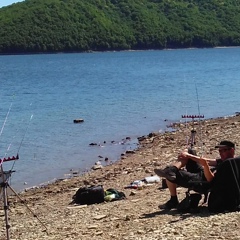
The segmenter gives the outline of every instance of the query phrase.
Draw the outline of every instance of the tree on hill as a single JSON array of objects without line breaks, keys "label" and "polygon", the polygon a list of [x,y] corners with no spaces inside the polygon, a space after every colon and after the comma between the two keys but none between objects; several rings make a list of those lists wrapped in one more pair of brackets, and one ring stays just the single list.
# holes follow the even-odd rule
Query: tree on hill
[{"label": "tree on hill", "polygon": [[0,9],[0,54],[23,53],[54,52],[113,51],[114,50],[179,48],[196,47],[235,46],[240,46],[240,2],[235,0],[181,0],[177,1],[163,0],[40,0],[24,0],[26,1],[15,4]]}]

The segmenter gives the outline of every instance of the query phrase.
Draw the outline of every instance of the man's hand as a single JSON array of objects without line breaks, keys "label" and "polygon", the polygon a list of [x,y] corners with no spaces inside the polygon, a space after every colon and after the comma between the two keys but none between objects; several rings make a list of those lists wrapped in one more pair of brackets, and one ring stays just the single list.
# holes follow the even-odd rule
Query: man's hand
[{"label": "man's hand", "polygon": [[178,158],[181,159],[185,159],[189,158],[203,166],[209,165],[208,164],[207,159],[197,156],[193,155],[188,153],[188,149],[184,149],[179,155]]},{"label": "man's hand", "polygon": [[203,167],[208,165],[208,163],[206,159],[200,157],[198,160],[198,163],[203,166]]},{"label": "man's hand", "polygon": [[188,158],[189,152],[188,154],[188,149],[184,149],[178,156],[179,159]]}]

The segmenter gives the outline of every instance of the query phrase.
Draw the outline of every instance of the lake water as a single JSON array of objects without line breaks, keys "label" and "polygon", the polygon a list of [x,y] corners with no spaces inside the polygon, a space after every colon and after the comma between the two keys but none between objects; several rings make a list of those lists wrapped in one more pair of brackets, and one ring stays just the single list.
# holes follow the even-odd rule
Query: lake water
[{"label": "lake water", "polygon": [[[239,80],[240,72],[240,48],[220,48],[216,49],[197,49],[149,51],[61,54],[53,54],[0,56],[0,158],[12,156],[19,153],[19,160],[2,163],[4,170],[14,169],[10,183],[18,190],[30,187],[57,178],[68,177],[72,170],[82,172],[91,168],[96,161],[102,160],[103,165],[117,161],[123,152],[137,147],[137,137],[148,134],[153,131],[166,131],[166,124],[181,120],[181,114],[204,114],[208,118],[230,115],[240,110],[238,105],[240,88]],[[84,118],[84,123],[74,124],[73,119]],[[89,146],[90,143],[97,143],[97,146]],[[127,141],[125,137],[131,137],[131,141]],[[109,161],[103,161],[107,157]]]}]

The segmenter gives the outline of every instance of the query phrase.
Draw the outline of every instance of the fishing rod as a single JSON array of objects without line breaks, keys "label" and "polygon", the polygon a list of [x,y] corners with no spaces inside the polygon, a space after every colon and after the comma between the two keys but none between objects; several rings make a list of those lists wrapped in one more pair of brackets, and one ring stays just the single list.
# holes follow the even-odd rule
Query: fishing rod
[{"label": "fishing rod", "polygon": [[[9,158],[4,158],[0,159],[0,168],[1,170],[0,175],[2,179],[1,183],[0,181],[1,192],[3,196],[4,213],[5,219],[5,223],[7,240],[9,240],[9,230],[10,226],[8,222],[8,203],[7,190],[7,186],[9,185],[7,181],[8,179],[11,175],[12,171],[6,172],[3,169],[3,162],[12,160],[11,159],[11,157],[7,157]],[[0,137],[1,137],[7,121],[8,119],[8,117],[12,107],[12,103],[11,103],[5,118],[0,132]],[[14,155],[12,158],[16,159],[15,158]],[[8,150],[10,147],[9,145]]]},{"label": "fishing rod", "polygon": [[[197,86],[195,81],[194,79],[196,94],[197,99],[198,115],[190,115],[188,114],[182,115],[182,119],[183,117],[186,121],[185,122],[187,128],[187,119],[192,119],[192,126],[190,138],[191,139],[187,138],[187,146],[190,146],[191,150],[196,144],[196,137],[197,131],[195,129],[195,121],[197,118],[199,123],[200,129],[200,141],[202,144],[203,146],[202,139],[202,134],[200,120],[204,118],[204,114],[203,116],[200,112],[200,108],[198,92]],[[202,150],[202,145],[201,148]]]},{"label": "fishing rod", "polygon": [[[15,159],[11,159],[13,160],[18,160],[19,158],[19,152],[22,145],[27,132],[31,121],[33,117],[33,114],[32,114],[29,120],[23,136],[18,149],[17,154]],[[11,169],[12,170],[15,164],[15,161],[14,161]]]},{"label": "fishing rod", "polygon": [[1,129],[0,134],[0,138],[1,136],[3,131],[8,118],[10,112],[12,107],[12,103],[11,103],[6,116]]},{"label": "fishing rod", "polygon": [[[200,156],[204,155],[203,154],[203,150],[204,152],[203,147],[204,144],[203,143],[202,134],[202,130],[200,118],[198,120],[200,131],[200,141],[201,145],[200,147],[201,151]],[[194,81],[195,83],[195,87],[197,99],[198,111],[199,116],[200,114],[200,104],[198,92],[196,81]]]},{"label": "fishing rod", "polygon": [[28,122],[28,124],[26,128],[23,136],[18,149],[17,154],[19,154],[20,149],[22,145],[24,139],[28,130],[30,123],[33,117],[33,114],[32,114]]},{"label": "fishing rod", "polygon": [[[31,121],[33,117],[33,115],[31,115],[29,122],[23,136],[18,149],[17,154],[16,156],[8,157],[6,157],[7,153],[6,152],[4,157],[0,159],[0,169],[1,167],[0,175],[1,179],[2,177],[2,183],[1,181],[2,187],[6,185],[6,186],[10,187],[7,181],[8,181],[9,178],[10,180],[11,174],[16,171],[13,171],[13,170],[16,160],[20,159],[19,158],[19,152],[26,134],[27,131]],[[10,170],[8,171],[4,171],[3,168],[3,162],[7,162],[10,161],[14,161],[12,166]],[[12,143],[12,142],[15,136],[14,136],[12,140],[7,149],[8,152],[11,147]],[[7,117],[4,122],[4,125],[6,122]],[[14,192],[15,192],[12,188],[10,189]],[[31,209],[30,211],[32,212]],[[8,114],[7,115],[8,117]]]},{"label": "fishing rod", "polygon": [[[8,119],[8,117],[10,113],[12,106],[12,102],[9,107],[5,118],[0,132],[0,137],[1,137],[7,121]],[[2,165],[4,161],[8,160],[7,159],[10,160],[11,159],[10,157],[6,159],[6,158],[4,158],[0,159],[0,170],[1,168],[0,174],[2,178],[2,181],[4,181],[4,173]]]},{"label": "fishing rod", "polygon": [[[13,160],[18,160],[19,158],[19,152],[22,145],[27,132],[31,121],[33,117],[33,116],[32,114],[29,120],[23,136],[20,143],[16,156],[8,157],[1,158],[0,161],[0,166],[1,166],[3,162],[11,161]],[[11,169],[12,170],[15,164],[15,161],[14,162]],[[8,149],[9,150],[11,146],[12,143],[10,143]],[[4,124],[5,126],[6,121],[5,119]],[[6,152],[5,155],[6,156]],[[7,115],[8,117],[8,114]]]},{"label": "fishing rod", "polygon": [[[32,114],[29,120],[23,136],[20,143],[16,156],[8,157],[6,157],[7,154],[5,152],[5,156],[3,158],[0,158],[0,166],[2,170],[2,166],[3,162],[11,161],[13,160],[18,160],[19,158],[19,152],[22,145],[27,132],[31,121],[33,117],[33,114]],[[1,129],[0,134],[0,138],[2,134],[4,129],[10,112],[12,107],[12,103],[11,103],[6,116]],[[11,142],[8,147],[7,152],[10,149],[12,142]],[[10,171],[12,170],[15,164],[15,161],[14,162]],[[3,173],[3,170],[2,171]]]},{"label": "fishing rod", "polygon": [[[12,101],[9,107],[5,118],[3,124],[1,128],[0,134],[0,138],[1,137],[7,121],[8,119],[8,117],[10,113],[13,103]],[[6,153],[3,159],[2,157],[0,160],[1,171],[2,170],[3,172],[2,167],[3,162],[8,161],[15,159],[18,159],[18,156],[14,156],[6,158],[5,159]],[[10,147],[9,145],[8,150]],[[14,98],[14,95],[13,96]]]},{"label": "fishing rod", "polygon": [[[7,240],[10,240],[10,236],[9,229],[10,229],[8,213],[9,208],[7,187],[8,188],[19,198],[19,199],[32,214],[45,229],[46,233],[48,229],[46,226],[39,218],[28,206],[25,202],[9,184],[8,181],[14,171],[12,170],[17,159],[18,161],[19,157],[19,152],[29,127],[31,121],[33,117],[33,115],[31,115],[31,116],[28,123],[18,149],[17,154],[16,156],[9,157],[5,157],[0,159],[0,166],[1,170],[0,175],[2,178],[2,182],[0,179],[1,194],[3,197],[3,207],[4,211],[5,221],[6,234]],[[8,161],[14,161],[12,167],[9,171],[4,171],[3,168],[3,162],[7,162]],[[8,116],[10,112],[12,104],[11,104],[7,114],[4,121],[0,134],[0,137],[2,133],[8,118]],[[8,147],[7,152],[10,148],[12,143],[10,143]]]}]

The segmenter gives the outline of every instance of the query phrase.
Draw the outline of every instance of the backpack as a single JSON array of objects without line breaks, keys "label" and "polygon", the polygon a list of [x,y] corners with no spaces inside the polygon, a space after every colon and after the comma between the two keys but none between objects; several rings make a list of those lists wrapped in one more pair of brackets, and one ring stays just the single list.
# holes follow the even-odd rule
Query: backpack
[{"label": "backpack", "polygon": [[210,212],[215,212],[215,213],[227,211],[237,211],[240,204],[240,187],[239,189],[240,183],[240,157],[237,158],[234,158],[226,160],[218,167],[213,180],[211,189],[208,200],[208,208]]},{"label": "backpack", "polygon": [[85,204],[89,205],[91,204],[100,203],[104,202],[104,190],[102,186],[103,185],[96,185],[98,186],[82,187],[78,189],[73,197],[73,203],[82,204],[82,205]]}]

